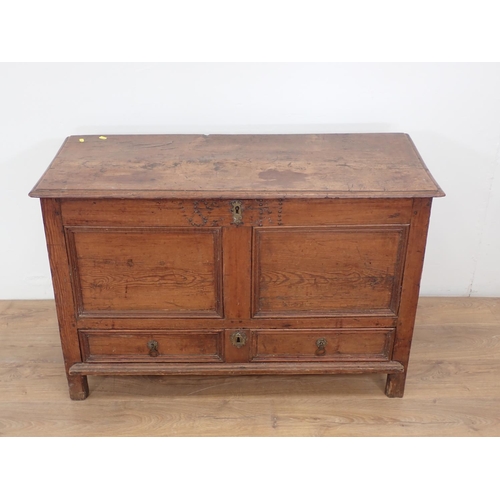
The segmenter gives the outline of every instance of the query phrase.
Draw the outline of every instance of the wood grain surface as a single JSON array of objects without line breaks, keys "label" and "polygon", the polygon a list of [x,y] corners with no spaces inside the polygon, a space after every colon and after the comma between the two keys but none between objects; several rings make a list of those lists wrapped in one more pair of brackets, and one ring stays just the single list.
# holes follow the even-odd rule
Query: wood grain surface
[{"label": "wood grain surface", "polygon": [[432,199],[416,199],[413,201],[414,215],[408,237],[408,247],[404,269],[404,276],[399,307],[398,323],[392,355],[392,359],[398,361],[404,365],[405,369],[404,373],[395,375],[388,375],[385,394],[390,397],[402,397],[404,393],[407,370],[413,336],[413,332],[419,295],[421,276],[427,236]]},{"label": "wood grain surface", "polygon": [[[158,199],[139,199],[129,200],[107,199],[80,200],[62,199],[61,206],[64,225],[70,226],[137,227],[210,227],[233,226],[230,200],[206,199],[193,200],[179,199],[172,200]],[[261,199],[253,200],[242,200],[242,225],[255,227],[288,225],[299,226],[313,226],[339,224],[404,224],[410,222],[412,214],[412,199]]]},{"label": "wood grain surface", "polygon": [[253,284],[254,288],[253,309],[255,317],[331,316],[340,313],[365,314],[397,314],[397,310],[402,277],[401,273],[406,247],[406,226],[392,225],[367,226],[354,226],[293,228],[254,228],[254,270]]},{"label": "wood grain surface", "polygon": [[74,226],[66,228],[73,273],[75,277],[74,290],[81,315],[138,316],[170,315],[180,317],[222,317],[222,253],[220,228],[102,228]]},{"label": "wood grain surface", "polygon": [[[191,330],[185,331],[170,330],[162,331],[129,331],[125,333],[121,331],[97,331],[79,331],[83,348],[83,361],[122,362],[151,362],[174,361],[176,366],[179,362],[223,362],[222,341],[223,331],[195,331]],[[154,348],[147,344],[154,342]]]},{"label": "wood grain surface", "polygon": [[[256,361],[312,361],[321,363],[334,360],[341,361],[366,361],[389,360],[389,351],[392,347],[394,329],[367,329],[362,330],[350,329],[341,329],[337,330],[327,329],[292,330],[291,329],[281,330],[277,329],[252,331],[252,341],[251,358]],[[324,341],[324,347],[320,348],[316,342],[320,340]]]},{"label": "wood grain surface", "polygon": [[34,197],[81,198],[177,198],[180,192],[186,198],[214,197],[219,198],[314,197],[373,198],[443,196],[442,191],[431,176],[407,134],[379,134],[258,135],[161,135],[107,136],[104,140],[96,136],[72,136],[67,138],[54,160],[30,194]]},{"label": "wood grain surface", "polygon": [[69,374],[69,367],[76,362],[81,361],[81,353],[77,334],[75,318],[75,298],[72,285],[71,272],[66,247],[65,237],[61,214],[60,200],[52,199],[41,199],[41,206],[53,285],[59,326],[61,345],[63,351],[70,395],[74,399],[79,400],[87,398],[89,389],[86,377]]},{"label": "wood grain surface", "polygon": [[385,376],[381,374],[296,376],[198,377],[127,376],[88,377],[92,396],[84,401],[71,401],[67,395],[67,386],[53,301],[0,301],[0,435],[5,436],[500,436],[500,298],[420,298],[404,399],[389,399],[384,394]]}]

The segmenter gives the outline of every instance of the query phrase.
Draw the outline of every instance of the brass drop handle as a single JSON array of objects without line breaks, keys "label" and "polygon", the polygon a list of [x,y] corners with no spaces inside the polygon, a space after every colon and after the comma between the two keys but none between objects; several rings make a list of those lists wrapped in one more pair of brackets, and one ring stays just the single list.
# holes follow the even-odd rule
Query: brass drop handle
[{"label": "brass drop handle", "polygon": [[153,357],[157,357],[159,355],[158,348],[158,342],[154,340],[152,340],[147,343],[147,346],[149,350],[149,355]]},{"label": "brass drop handle", "polygon": [[316,340],[317,351],[314,353],[319,356],[322,356],[326,354],[326,350],[327,340],[324,338],[320,338]]}]

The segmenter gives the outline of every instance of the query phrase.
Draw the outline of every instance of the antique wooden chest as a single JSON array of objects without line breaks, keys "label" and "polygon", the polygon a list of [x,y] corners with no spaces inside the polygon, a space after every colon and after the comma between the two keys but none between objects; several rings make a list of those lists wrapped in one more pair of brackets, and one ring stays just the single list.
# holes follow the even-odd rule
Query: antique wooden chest
[{"label": "antique wooden chest", "polygon": [[400,398],[404,391],[432,198],[443,195],[407,134],[329,134],[325,135],[157,135],[68,137],[54,160],[30,194],[41,201],[63,351],[71,399],[85,399],[88,394],[87,375],[198,375],[388,373],[386,395]]}]

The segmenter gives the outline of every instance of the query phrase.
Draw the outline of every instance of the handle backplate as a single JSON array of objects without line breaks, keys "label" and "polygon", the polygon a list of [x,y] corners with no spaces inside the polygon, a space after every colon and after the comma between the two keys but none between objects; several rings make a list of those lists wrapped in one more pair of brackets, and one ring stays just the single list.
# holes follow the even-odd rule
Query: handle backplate
[{"label": "handle backplate", "polygon": [[154,340],[150,340],[152,341],[148,341],[147,346],[149,350],[149,355],[153,357],[157,357],[159,355],[158,348],[158,342]]},{"label": "handle backplate", "polygon": [[327,342],[326,338],[320,338],[316,340],[316,343],[317,349],[315,353],[316,355],[321,356],[326,354],[326,346],[328,342]]}]

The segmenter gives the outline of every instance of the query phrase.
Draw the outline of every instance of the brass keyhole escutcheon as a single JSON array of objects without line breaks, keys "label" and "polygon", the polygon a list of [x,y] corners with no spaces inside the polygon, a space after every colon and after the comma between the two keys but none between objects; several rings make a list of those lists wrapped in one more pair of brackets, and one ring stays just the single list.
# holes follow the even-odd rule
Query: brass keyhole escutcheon
[{"label": "brass keyhole escutcheon", "polygon": [[242,214],[243,211],[242,202],[238,200],[236,200],[231,202],[231,211],[233,218],[233,222],[235,225],[239,225],[243,223]]},{"label": "brass keyhole escutcheon", "polygon": [[149,355],[153,357],[157,357],[159,355],[158,348],[158,342],[154,340],[152,340],[147,343],[147,346],[149,350]]},{"label": "brass keyhole escutcheon", "polygon": [[232,333],[230,337],[231,343],[231,344],[237,348],[241,348],[242,347],[246,344],[247,338],[246,334],[245,333],[240,331],[237,331]]},{"label": "brass keyhole escutcheon", "polygon": [[317,349],[315,353],[316,355],[321,356],[326,354],[326,350],[327,340],[324,338],[320,338],[316,340],[316,343]]}]

